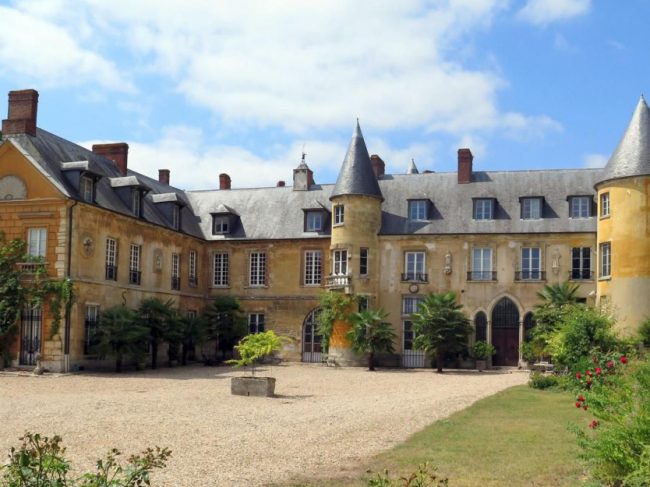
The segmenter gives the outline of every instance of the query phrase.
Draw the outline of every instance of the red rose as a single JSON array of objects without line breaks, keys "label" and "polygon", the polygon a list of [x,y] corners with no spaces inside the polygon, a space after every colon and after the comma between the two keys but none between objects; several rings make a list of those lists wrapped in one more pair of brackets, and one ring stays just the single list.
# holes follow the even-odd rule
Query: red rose
[{"label": "red rose", "polygon": [[575,404],[577,408],[580,408],[582,406],[581,402],[577,401]]},{"label": "red rose", "polygon": [[587,370],[586,373],[586,375],[591,377],[592,375],[592,374],[591,370]]},{"label": "red rose", "polygon": [[585,397],[583,395],[579,395],[578,397],[578,401],[583,402],[585,401]]},{"label": "red rose", "polygon": [[610,361],[607,362],[607,368],[610,369],[614,367],[614,362],[610,360]]},{"label": "red rose", "polygon": [[582,374],[579,372],[577,372],[576,375],[576,379],[579,380],[582,378]]},{"label": "red rose", "polygon": [[602,369],[599,367],[598,366],[595,370],[595,371],[597,375],[601,375],[602,373]]},{"label": "red rose", "polygon": [[589,428],[594,429],[598,427],[599,426],[599,422],[596,420],[591,420],[593,421],[589,424]]},{"label": "red rose", "polygon": [[620,361],[622,364],[626,364],[628,361],[627,357],[625,356],[621,356]]},{"label": "red rose", "polygon": [[586,404],[584,404],[583,409],[586,411],[588,409],[588,405]]}]

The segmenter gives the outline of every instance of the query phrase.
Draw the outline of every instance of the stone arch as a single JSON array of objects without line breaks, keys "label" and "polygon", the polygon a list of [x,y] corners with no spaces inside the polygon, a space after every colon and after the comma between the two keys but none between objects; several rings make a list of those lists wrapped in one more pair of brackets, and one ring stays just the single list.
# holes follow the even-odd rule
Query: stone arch
[{"label": "stone arch", "polygon": [[322,336],[317,333],[317,324],[316,319],[321,310],[321,307],[316,307],[309,312],[303,321],[302,332],[302,361],[305,362],[320,363],[322,360],[322,348],[321,346]]}]

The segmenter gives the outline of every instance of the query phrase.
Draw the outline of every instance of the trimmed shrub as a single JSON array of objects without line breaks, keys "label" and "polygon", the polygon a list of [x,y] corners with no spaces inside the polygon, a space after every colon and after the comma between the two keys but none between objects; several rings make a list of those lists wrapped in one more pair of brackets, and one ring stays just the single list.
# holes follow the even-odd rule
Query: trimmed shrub
[{"label": "trimmed shrub", "polygon": [[530,378],[528,383],[531,388],[543,390],[546,389],[556,387],[558,386],[559,382],[558,376],[551,374],[543,374],[537,371],[531,373]]}]

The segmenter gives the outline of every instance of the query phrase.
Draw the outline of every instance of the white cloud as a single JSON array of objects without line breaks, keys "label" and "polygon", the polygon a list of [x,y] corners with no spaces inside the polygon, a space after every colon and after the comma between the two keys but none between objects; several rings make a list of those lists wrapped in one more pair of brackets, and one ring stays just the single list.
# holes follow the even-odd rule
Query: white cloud
[{"label": "white cloud", "polygon": [[585,154],[583,157],[583,166],[587,168],[603,168],[607,164],[609,157],[602,154],[593,153],[591,154]]},{"label": "white cloud", "polygon": [[554,22],[568,20],[578,16],[586,14],[590,10],[591,4],[591,0],[528,0],[525,6],[517,13],[517,17],[522,20],[533,24],[543,26]]}]

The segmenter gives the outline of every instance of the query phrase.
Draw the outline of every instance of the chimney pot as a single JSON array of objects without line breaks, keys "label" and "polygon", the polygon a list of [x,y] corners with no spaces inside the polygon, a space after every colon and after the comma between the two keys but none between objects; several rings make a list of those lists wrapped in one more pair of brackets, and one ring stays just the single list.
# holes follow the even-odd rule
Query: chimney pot
[{"label": "chimney pot", "polygon": [[231,179],[229,175],[225,173],[223,173],[219,175],[219,189],[222,190],[230,190],[231,188]]},{"label": "chimney pot", "polygon": [[117,168],[121,176],[127,176],[128,151],[129,147],[127,143],[119,142],[121,143],[97,144],[92,146],[92,152],[98,155],[105,157],[113,162]]},{"label": "chimney pot", "polygon": [[158,180],[159,182],[164,184],[169,185],[170,181],[170,170],[166,169],[159,169],[159,173]]},{"label": "chimney pot", "polygon": [[39,95],[37,91],[32,89],[27,90],[13,91],[9,92],[8,101],[8,118],[2,121],[2,131],[3,135],[27,134],[32,136],[36,135],[37,114],[38,100]]},{"label": "chimney pot", "polygon": [[276,186],[279,187],[285,187],[285,181],[281,180],[279,181],[278,181]]},{"label": "chimney pot", "polygon": [[458,150],[458,183],[461,184],[471,183],[472,178],[472,174],[473,156],[469,148],[462,148]]},{"label": "chimney pot", "polygon": [[380,179],[384,176],[385,172],[385,163],[376,153],[370,156],[371,163],[376,179]]}]

